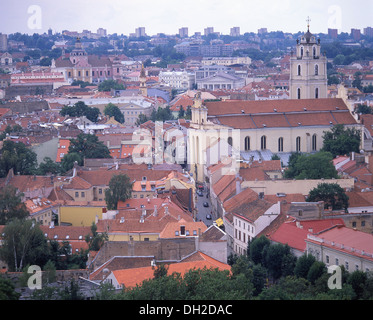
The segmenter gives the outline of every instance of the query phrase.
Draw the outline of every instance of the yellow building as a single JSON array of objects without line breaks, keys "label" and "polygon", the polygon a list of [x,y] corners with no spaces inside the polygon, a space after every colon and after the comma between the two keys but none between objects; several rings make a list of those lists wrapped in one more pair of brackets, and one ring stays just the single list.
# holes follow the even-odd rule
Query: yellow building
[{"label": "yellow building", "polygon": [[70,224],[73,226],[79,226],[90,227],[98,219],[102,219],[102,215],[106,210],[106,205],[105,201],[64,201],[60,207],[60,224]]}]

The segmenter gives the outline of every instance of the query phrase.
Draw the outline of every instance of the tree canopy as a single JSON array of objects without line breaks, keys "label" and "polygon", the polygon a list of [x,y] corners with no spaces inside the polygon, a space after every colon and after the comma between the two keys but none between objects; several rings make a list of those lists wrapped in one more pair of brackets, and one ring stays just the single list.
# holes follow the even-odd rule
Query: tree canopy
[{"label": "tree canopy", "polygon": [[330,131],[324,132],[323,139],[323,146],[322,151],[330,152],[334,158],[339,155],[343,155],[348,154],[351,152],[359,152],[361,137],[360,131],[354,128],[347,128],[342,124],[338,124],[333,126]]},{"label": "tree canopy", "polygon": [[131,197],[132,189],[132,184],[129,178],[126,174],[119,174],[113,176],[110,180],[109,184],[109,188],[105,190],[105,199],[107,206],[108,210],[116,210],[117,208],[118,201],[124,201]]},{"label": "tree canopy", "polygon": [[80,133],[75,139],[71,139],[69,148],[68,153],[78,153],[81,159],[88,158],[111,158],[110,152],[108,148],[104,144],[102,141],[99,141],[97,136],[92,134],[88,134]]},{"label": "tree canopy", "polygon": [[314,154],[307,154],[293,153],[289,159],[288,169],[285,172],[284,176],[288,179],[327,179],[338,178],[338,174],[332,162],[333,158],[332,154],[329,152],[319,152]]},{"label": "tree canopy", "polygon": [[123,114],[117,106],[111,103],[110,103],[105,107],[104,112],[104,114],[110,117],[114,117],[114,119],[120,123],[124,123],[125,119]]},{"label": "tree canopy", "polygon": [[0,177],[5,177],[10,169],[13,168],[15,174],[19,173],[22,175],[28,175],[33,174],[37,164],[37,155],[32,150],[28,149],[24,143],[20,142],[16,143],[10,140],[6,140],[3,142],[3,146],[1,150],[0,167]]},{"label": "tree canopy", "polygon": [[29,214],[24,203],[22,202],[22,198],[23,194],[18,192],[18,191],[15,187],[11,185],[7,185],[1,190],[0,195],[0,225],[4,225],[13,219],[22,219],[27,218]]},{"label": "tree canopy", "polygon": [[90,107],[86,105],[83,101],[79,101],[72,106],[68,106],[66,105],[61,109],[60,113],[63,117],[67,115],[71,117],[79,117],[84,116],[89,120],[93,122],[97,122],[100,114],[100,110],[98,108],[94,107]]},{"label": "tree canopy", "polygon": [[317,187],[311,190],[307,198],[307,202],[313,202],[324,201],[325,208],[331,207],[333,211],[334,210],[340,210],[342,209],[347,210],[349,203],[349,199],[345,192],[343,188],[338,185],[340,184],[334,183],[320,183]]}]

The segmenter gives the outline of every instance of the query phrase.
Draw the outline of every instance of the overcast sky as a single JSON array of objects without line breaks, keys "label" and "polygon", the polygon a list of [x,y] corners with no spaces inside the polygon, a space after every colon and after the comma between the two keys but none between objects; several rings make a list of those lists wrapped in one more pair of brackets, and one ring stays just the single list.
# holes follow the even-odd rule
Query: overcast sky
[{"label": "overcast sky", "polygon": [[260,28],[264,27],[271,31],[281,31],[295,33],[306,29],[306,18],[310,16],[311,31],[315,33],[327,33],[327,28],[335,28],[343,32],[350,32],[352,28],[362,29],[368,26],[373,27],[373,0],[367,0],[221,0],[57,0],[1,0],[0,13],[0,33],[8,34],[18,32],[31,34],[45,32],[50,28],[55,32],[66,30],[81,32],[84,28],[95,33],[99,27],[105,28],[109,34],[114,33],[127,35],[134,32],[137,27],[145,27],[147,35],[154,35],[158,33],[177,34],[180,27],[189,27],[189,36],[197,32],[203,33],[205,27],[214,27],[214,31],[229,34],[231,27],[240,27],[241,34],[248,32],[256,32]]}]

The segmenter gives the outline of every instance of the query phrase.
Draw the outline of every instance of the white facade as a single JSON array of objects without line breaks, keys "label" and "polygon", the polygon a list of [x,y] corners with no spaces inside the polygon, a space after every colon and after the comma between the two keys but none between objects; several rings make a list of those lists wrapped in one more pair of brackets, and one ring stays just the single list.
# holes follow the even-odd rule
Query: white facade
[{"label": "white facade", "polygon": [[280,213],[280,201],[272,206],[255,221],[251,221],[239,215],[233,213],[233,223],[234,233],[233,237],[234,241],[234,251],[238,254],[246,254],[247,247],[249,242],[268,226],[277,218]]},{"label": "white facade", "polygon": [[184,71],[166,71],[164,72],[160,72],[159,75],[159,82],[166,84],[173,88],[178,89],[192,89],[193,85],[195,81],[195,77],[194,74]]}]

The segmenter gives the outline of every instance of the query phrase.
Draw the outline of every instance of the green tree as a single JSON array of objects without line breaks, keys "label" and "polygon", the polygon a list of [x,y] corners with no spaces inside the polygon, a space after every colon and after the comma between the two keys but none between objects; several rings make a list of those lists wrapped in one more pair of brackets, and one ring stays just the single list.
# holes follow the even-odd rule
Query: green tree
[{"label": "green tree", "polygon": [[13,168],[15,174],[19,173],[23,175],[28,175],[33,174],[36,168],[37,162],[37,158],[36,153],[26,147],[22,142],[16,143],[10,140],[3,141],[3,146],[1,150],[0,167],[0,177],[5,177],[10,169]]},{"label": "green tree", "polygon": [[107,233],[103,233],[103,234],[97,232],[97,225],[94,223],[92,223],[91,228],[91,234],[89,234],[85,236],[85,241],[87,242],[90,251],[99,251],[102,246],[104,243],[104,242],[108,240],[108,236]]},{"label": "green tree", "polygon": [[145,114],[140,114],[138,117],[137,121],[136,119],[136,124],[137,126],[141,125],[141,124],[146,122],[150,120],[149,119]]},{"label": "green tree", "polygon": [[[288,245],[284,245],[279,243],[280,244],[274,244],[267,247],[264,258],[264,266],[267,268],[268,272],[273,278],[275,280],[279,279],[281,276],[289,274],[289,266],[286,265],[286,263],[290,262],[289,256],[291,255],[290,248]],[[290,265],[294,270],[295,264],[295,260],[293,260]]]},{"label": "green tree", "polygon": [[265,252],[266,248],[270,246],[270,242],[268,238],[264,236],[262,236],[258,238],[254,238],[248,245],[248,254],[250,258],[250,260],[254,262],[254,264],[263,264],[265,259]]},{"label": "green tree", "polygon": [[5,278],[2,276],[0,276],[0,300],[18,300],[20,296],[20,294],[15,291],[15,287],[13,283],[10,279]]},{"label": "green tree", "polygon": [[124,116],[123,114],[117,106],[111,103],[109,103],[109,104],[105,106],[104,113],[106,115],[110,117],[114,117],[114,119],[120,123],[124,123]]},{"label": "green tree", "polygon": [[322,151],[330,152],[334,158],[339,155],[343,155],[348,154],[351,152],[360,152],[359,148],[361,139],[361,135],[360,131],[354,128],[345,128],[343,124],[338,124],[333,126],[330,131],[324,132],[323,139],[323,146]]},{"label": "green tree", "polygon": [[309,194],[307,198],[307,202],[313,202],[324,201],[324,207],[326,208],[330,207],[334,210],[339,210],[343,209],[347,211],[349,203],[349,199],[345,192],[343,188],[338,185],[340,184],[334,183],[320,183],[316,188],[310,190]]},{"label": "green tree", "polygon": [[23,201],[22,202],[23,193],[19,193],[15,187],[11,185],[7,185],[1,190],[0,195],[0,225],[4,225],[13,219],[23,219],[29,216],[29,213]]},{"label": "green tree", "polygon": [[80,153],[76,152],[70,152],[66,154],[65,154],[61,161],[61,172],[64,173],[70,170],[74,167],[74,166],[75,161],[78,165],[82,166],[83,164],[83,159]]},{"label": "green tree", "polygon": [[258,299],[261,300],[295,300],[303,298],[309,298],[309,289],[310,283],[306,279],[302,278],[298,278],[294,276],[288,276],[280,279],[277,283],[270,287],[265,289],[259,294]]},{"label": "green tree", "polygon": [[99,84],[98,89],[100,91],[110,91],[111,89],[118,90],[125,90],[125,88],[123,84],[120,84],[114,80],[105,80]]},{"label": "green tree", "polygon": [[307,275],[307,280],[312,284],[314,284],[316,281],[318,279],[328,272],[325,264],[323,262],[319,261],[315,261],[311,266]]},{"label": "green tree", "polygon": [[131,197],[132,189],[132,184],[129,178],[126,174],[119,174],[113,176],[110,180],[109,184],[109,188],[105,190],[105,199],[107,206],[108,210],[116,210],[117,208],[118,201],[124,201]]},{"label": "green tree", "polygon": [[43,162],[39,164],[39,169],[38,167],[37,172],[39,175],[56,174],[60,174],[61,172],[61,165],[52,160],[50,157],[44,157]]},{"label": "green tree", "polygon": [[357,113],[364,114],[372,114],[372,110],[371,107],[364,104],[358,104],[356,110]]},{"label": "green tree", "polygon": [[66,105],[61,109],[60,113],[62,116],[79,117],[85,116],[87,119],[93,122],[97,122],[100,114],[100,110],[98,108],[94,107],[90,107],[86,105],[83,101],[78,101],[72,106],[66,106]]},{"label": "green tree", "polygon": [[0,256],[7,264],[10,271],[22,271],[24,266],[29,265],[27,264],[34,265],[44,266],[49,259],[49,250],[46,239],[38,224],[35,224],[34,221],[14,219],[6,225],[3,231],[3,244],[0,250]]},{"label": "green tree", "polygon": [[108,148],[104,144],[102,141],[99,141],[97,136],[91,134],[87,134],[81,133],[74,139],[70,139],[70,144],[69,148],[68,153],[72,153],[74,152],[79,154],[82,159],[87,158],[111,158],[110,152]]},{"label": "green tree", "polygon": [[316,260],[314,256],[309,254],[305,254],[298,258],[295,266],[294,271],[295,276],[303,278],[307,278],[307,273],[308,275],[309,270],[312,265]]},{"label": "green tree", "polygon": [[332,162],[333,158],[332,154],[329,152],[320,152],[313,154],[295,154],[289,163],[289,167],[285,172],[285,178],[290,179],[319,179],[323,178],[325,179],[338,178],[338,174]]},{"label": "green tree", "polygon": [[364,272],[360,270],[356,270],[349,274],[347,281],[347,283],[351,285],[356,295],[356,299],[361,299],[363,296],[365,289],[367,278],[367,274]]}]

